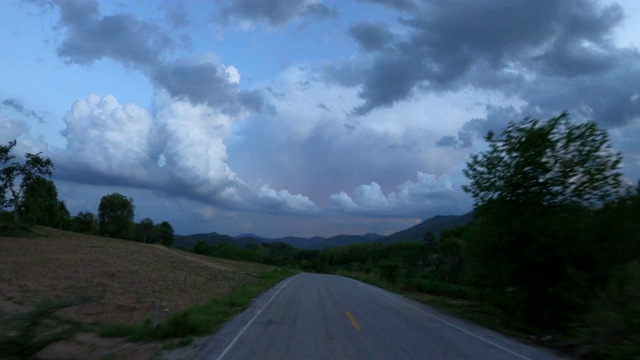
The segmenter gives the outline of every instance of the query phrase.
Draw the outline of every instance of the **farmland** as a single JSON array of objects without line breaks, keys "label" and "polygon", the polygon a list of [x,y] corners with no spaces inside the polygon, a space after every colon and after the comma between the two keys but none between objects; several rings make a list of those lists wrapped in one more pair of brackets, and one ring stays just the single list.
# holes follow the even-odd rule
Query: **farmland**
[{"label": "farmland", "polygon": [[34,227],[36,236],[27,238],[12,238],[0,237],[0,325],[18,314],[29,312],[44,301],[70,304],[56,311],[56,317],[83,324],[130,324],[139,323],[149,318],[152,300],[156,302],[160,321],[195,305],[204,303],[211,299],[231,293],[239,287],[259,281],[260,273],[271,271],[272,267],[257,264],[217,259],[169,249],[161,246],[73,233],[42,227]]}]

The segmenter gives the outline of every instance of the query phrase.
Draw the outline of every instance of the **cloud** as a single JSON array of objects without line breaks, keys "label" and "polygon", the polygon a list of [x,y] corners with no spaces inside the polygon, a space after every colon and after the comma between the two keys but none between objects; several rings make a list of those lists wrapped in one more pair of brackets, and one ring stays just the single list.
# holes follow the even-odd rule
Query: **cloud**
[{"label": "cloud", "polygon": [[123,14],[100,16],[98,2],[94,0],[79,1],[75,0],[55,0],[61,12],[60,25],[66,29],[66,37],[57,50],[58,55],[70,63],[86,65],[103,58],[110,58],[121,62],[127,65],[140,66],[151,66],[157,64],[158,60],[163,53],[174,46],[174,41],[163,29],[152,23],[138,20],[131,15]]},{"label": "cloud", "polygon": [[[374,182],[382,189],[390,189],[414,177],[417,171],[441,176],[465,160],[473,146],[447,148],[434,146],[438,139],[456,131],[470,118],[483,118],[487,111],[483,103],[490,96],[490,103],[503,106],[512,103],[510,99],[500,99],[500,95],[472,89],[449,94],[437,95],[421,90],[416,91],[416,101],[399,103],[391,109],[381,109],[375,113],[355,117],[350,115],[351,108],[358,102],[357,89],[341,87],[321,80],[312,68],[294,65],[269,82],[270,91],[265,94],[269,102],[277,107],[278,112],[276,117],[261,115],[251,116],[237,126],[227,142],[230,166],[244,179],[257,179],[278,188],[283,188],[304,194],[318,204],[325,205],[331,195]],[[303,91],[296,90],[301,82],[307,84]]]},{"label": "cloud", "polygon": [[[355,24],[349,31],[366,53],[376,49],[375,57],[355,56],[342,65],[327,67],[327,79],[343,86],[356,86],[362,103],[353,109],[353,114],[362,115],[413,98],[417,89],[441,93],[458,90],[467,86],[498,91],[520,97],[533,108],[537,106],[551,109],[560,99],[565,101],[563,109],[581,108],[588,102],[594,113],[612,117],[606,121],[625,123],[639,114],[629,99],[628,87],[622,86],[625,91],[619,92],[620,83],[619,74],[624,71],[632,78],[639,76],[640,68],[632,65],[640,60],[637,50],[617,48],[612,39],[612,33],[625,17],[621,8],[618,4],[604,5],[588,0],[568,2],[538,2],[495,0],[478,2],[469,0],[460,2],[423,1],[416,9],[397,20],[403,30],[390,41],[387,36],[380,39],[380,31],[369,24]],[[374,1],[400,10],[408,7],[412,3],[399,1]],[[588,89],[587,93],[581,93],[585,85]],[[546,26],[539,26],[542,18]]]},{"label": "cloud", "polygon": [[258,201],[264,209],[269,210],[271,209],[276,210],[289,209],[293,213],[298,212],[303,213],[308,215],[313,214],[319,214],[320,210],[316,206],[309,198],[300,194],[292,194],[286,190],[276,190],[267,185],[263,185],[258,188],[257,197]]},{"label": "cloud", "polygon": [[152,156],[151,139],[153,135],[153,121],[151,115],[145,110],[133,104],[120,105],[114,96],[99,97],[91,94],[86,100],[78,100],[64,118],[66,128],[60,132],[67,140],[66,151],[59,155],[58,166],[64,177],[73,177],[80,181],[89,181],[78,177],[92,176],[91,180],[99,184],[110,183],[120,183],[124,185],[141,186],[147,183],[149,169],[153,167],[155,161]]},{"label": "cloud", "polygon": [[1,115],[0,116],[0,144],[5,145],[11,141],[15,140],[24,135],[28,133],[30,127],[23,121],[10,119]]},{"label": "cloud", "polygon": [[374,24],[366,22],[362,22],[351,26],[349,30],[350,35],[354,37],[364,51],[374,51],[383,49],[393,38],[393,34],[389,31],[387,27],[381,24]]},{"label": "cloud", "polygon": [[199,62],[176,62],[158,65],[153,70],[150,75],[154,83],[165,90],[173,97],[177,99],[187,99],[195,103],[207,104],[212,107],[223,108],[228,112],[238,112],[237,96],[239,89],[238,84],[225,70],[223,65],[216,61],[207,60]]},{"label": "cloud", "polygon": [[235,174],[227,164],[227,150],[224,141],[231,134],[233,124],[243,118],[229,115],[202,104],[195,105],[188,101],[181,101],[160,94],[156,100],[157,113],[153,115],[138,106],[131,104],[122,105],[111,94],[104,97],[91,95],[85,100],[78,100],[64,118],[67,127],[61,132],[68,142],[66,149],[56,155],[55,161],[57,168],[56,177],[66,181],[90,184],[122,186],[150,189],[233,210],[259,211],[303,215],[313,215],[319,211],[309,198],[281,189],[277,190],[267,185],[254,185],[246,183]]},{"label": "cloud", "polygon": [[[167,60],[168,53],[176,48],[177,42],[169,31],[151,21],[140,20],[131,14],[101,15],[97,0],[56,0],[60,13],[59,27],[66,29],[64,39],[57,49],[57,55],[72,64],[87,65],[104,58],[108,58],[144,73],[154,85],[163,90],[178,100],[188,100],[195,104],[204,104],[233,115],[246,110],[256,112],[264,111],[268,113],[274,113],[273,107],[266,104],[260,91],[244,91],[239,88],[240,75],[234,66],[224,66],[213,54],[205,54],[196,59],[192,58],[173,60]],[[174,19],[174,25],[184,26],[184,9],[182,5],[165,2],[161,7],[165,9],[170,17]],[[306,4],[305,8],[312,4]]]},{"label": "cloud", "polygon": [[302,17],[307,17],[312,16],[321,18],[335,16],[336,12],[327,7],[319,1],[315,0],[234,0],[220,0],[220,10],[223,21],[227,22],[232,18],[251,23],[260,22],[266,22],[273,26],[281,26],[296,20]]},{"label": "cloud", "polygon": [[175,28],[186,28],[189,24],[188,14],[183,1],[169,0],[164,0],[160,6],[159,4],[159,8],[165,12],[165,16],[168,22]]},{"label": "cloud", "polygon": [[398,10],[402,10],[406,11],[408,10],[412,10],[416,8],[416,4],[411,0],[357,0],[360,2],[368,3],[377,4],[389,7]]},{"label": "cloud", "polygon": [[375,182],[368,184],[359,185],[350,196],[344,192],[331,195],[329,200],[334,210],[348,214],[362,216],[385,217],[412,217],[418,214],[428,217],[438,214],[462,214],[470,208],[470,199],[459,190],[459,185],[455,186],[448,175],[437,177],[433,175],[417,172],[417,182],[407,181],[397,186],[397,191],[384,194],[379,184]]},{"label": "cloud", "polygon": [[1,104],[28,118],[32,118],[36,120],[41,123],[45,122],[43,117],[36,112],[32,110],[25,108],[22,102],[16,99],[9,98],[2,101]]}]

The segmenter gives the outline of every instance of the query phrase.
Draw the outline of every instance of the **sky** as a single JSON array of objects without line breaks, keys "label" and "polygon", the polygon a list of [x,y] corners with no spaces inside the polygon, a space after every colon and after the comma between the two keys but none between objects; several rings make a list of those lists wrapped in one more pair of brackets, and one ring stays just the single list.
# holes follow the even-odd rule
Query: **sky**
[{"label": "sky", "polygon": [[640,2],[576,0],[221,0],[179,1],[7,0],[0,3],[0,144],[17,139],[16,154],[41,152],[55,162],[54,182],[73,216],[82,210],[96,213],[101,196],[117,192],[135,199],[136,222],[145,217],[170,222],[179,235],[214,231],[231,235],[252,233],[267,237],[379,233],[388,234],[408,228],[434,215],[462,215],[472,209],[473,201],[460,187],[468,182],[462,172],[470,155],[487,149],[483,137],[489,130],[500,132],[508,122],[530,117],[544,120],[568,110],[574,121],[593,121],[608,131],[614,148],[622,152],[625,181],[637,183],[640,170]]}]

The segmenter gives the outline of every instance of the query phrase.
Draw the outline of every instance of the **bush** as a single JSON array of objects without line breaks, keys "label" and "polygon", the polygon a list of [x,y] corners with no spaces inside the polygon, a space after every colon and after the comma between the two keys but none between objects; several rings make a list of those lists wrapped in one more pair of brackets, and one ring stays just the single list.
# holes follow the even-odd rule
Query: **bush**
[{"label": "bush", "polygon": [[442,282],[423,279],[417,279],[415,282],[415,289],[421,292],[433,295],[462,299],[472,299],[476,297],[473,288]]}]

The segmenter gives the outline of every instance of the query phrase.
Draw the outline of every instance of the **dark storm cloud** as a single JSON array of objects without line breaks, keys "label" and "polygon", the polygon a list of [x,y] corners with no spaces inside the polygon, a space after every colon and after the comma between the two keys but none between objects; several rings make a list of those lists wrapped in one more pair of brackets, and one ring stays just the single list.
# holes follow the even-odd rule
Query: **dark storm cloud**
[{"label": "dark storm cloud", "polygon": [[[551,107],[544,103],[532,103],[536,100],[553,102],[558,98],[573,101],[564,104],[560,110],[579,105],[580,99],[553,92],[540,96],[537,90],[541,88],[548,91],[561,90],[577,95],[580,91],[573,91],[571,85],[599,84],[600,99],[606,94],[611,104],[602,104],[595,95],[587,97],[594,113],[606,113],[619,119],[607,121],[625,122],[618,117],[629,119],[629,112],[635,113],[635,105],[631,104],[627,92],[605,92],[620,86],[616,78],[619,71],[624,68],[634,79],[639,69],[628,65],[639,60],[638,51],[616,48],[611,39],[612,31],[622,21],[624,13],[618,4],[603,6],[591,0],[559,1],[492,0],[484,1],[461,0],[448,2],[424,1],[414,15],[401,18],[400,22],[408,32],[406,36],[386,43],[372,62],[359,63],[353,62],[327,69],[327,78],[346,86],[361,86],[359,95],[364,103],[354,109],[354,114],[365,114],[377,108],[388,107],[411,96],[414,89],[419,88],[437,92],[455,90],[469,86],[479,89],[499,90],[509,95],[517,95],[534,106]],[[351,28],[350,33],[367,52],[367,41],[375,38],[361,24]],[[398,2],[374,1],[400,9]],[[613,103],[620,108],[620,114],[613,114]],[[552,84],[568,82],[562,86]]]},{"label": "dark storm cloud", "polygon": [[172,97],[177,98],[186,98],[196,103],[206,103],[213,107],[221,107],[234,104],[236,100],[236,95],[238,88],[238,84],[228,82],[224,74],[220,74],[217,66],[212,63],[205,62],[200,64],[180,63],[169,63],[156,66],[150,75],[156,84],[167,90]]},{"label": "dark storm cloud", "polygon": [[[261,92],[241,92],[238,84],[230,81],[223,65],[209,61],[202,62],[186,61],[166,61],[163,56],[175,47],[176,41],[167,30],[149,21],[142,21],[130,14],[100,15],[98,1],[56,0],[60,13],[59,26],[66,30],[64,39],[57,50],[57,55],[70,63],[88,65],[103,58],[111,59],[144,72],[154,84],[166,90],[169,95],[178,99],[187,99],[193,103],[199,103],[220,109],[229,114],[236,114],[244,108],[253,111],[263,111],[272,115],[275,111],[272,105],[265,103]],[[187,25],[183,6],[178,3],[165,2],[161,7],[166,10],[174,26],[183,26]]]},{"label": "dark storm cloud", "polygon": [[416,6],[414,2],[410,0],[359,0],[359,2],[371,3],[378,4],[389,7],[399,10],[412,10],[416,8]]},{"label": "dark storm cloud", "polygon": [[359,115],[363,115],[376,108],[383,107],[390,107],[397,101],[408,98],[413,90],[420,82],[420,78],[422,78],[423,67],[419,59],[401,55],[396,57],[390,56],[385,56],[378,58],[374,65],[372,70],[365,80],[359,93],[359,97],[364,99],[364,104],[355,108],[352,113]]},{"label": "dark storm cloud", "polygon": [[365,22],[352,25],[348,32],[356,39],[364,51],[374,51],[383,49],[393,38],[393,34],[389,31],[387,27],[381,24],[375,24]]},{"label": "dark storm cloud", "polygon": [[138,20],[131,15],[123,14],[100,16],[97,1],[57,0],[61,15],[60,24],[66,28],[66,38],[57,50],[58,55],[71,63],[86,65],[102,58],[110,58],[121,62],[127,65],[139,66],[144,65],[154,65],[165,51],[173,47],[174,42],[163,29],[152,23]]},{"label": "dark storm cloud", "polygon": [[251,91],[240,91],[238,94],[238,100],[241,105],[246,108],[256,113],[261,113],[273,116],[277,115],[277,110],[275,106],[267,102],[263,92],[259,90],[253,90]]},{"label": "dark storm cloud", "polygon": [[472,146],[474,139],[484,138],[489,131],[498,132],[502,131],[506,126],[509,121],[517,121],[522,119],[524,113],[530,113],[527,116],[535,117],[533,112],[540,114],[533,109],[526,107],[521,111],[511,106],[507,107],[499,107],[487,105],[486,110],[487,114],[485,118],[475,118],[466,122],[458,132],[456,136],[445,136],[438,140],[435,145],[439,147],[467,148]]},{"label": "dark storm cloud", "polygon": [[188,15],[184,4],[182,1],[172,1],[166,0],[158,7],[164,11],[167,20],[173,27],[178,28],[183,28],[189,25]]},{"label": "dark storm cloud", "polygon": [[225,22],[232,18],[254,21],[265,21],[274,26],[278,26],[283,25],[296,19],[301,16],[309,16],[324,17],[335,16],[336,12],[319,3],[309,4],[304,0],[236,0],[232,1],[226,0],[222,0],[220,7],[222,16]]},{"label": "dark storm cloud", "polygon": [[43,117],[34,111],[26,108],[24,106],[19,100],[11,98],[3,100],[1,104],[5,106],[10,108],[16,112],[22,115],[27,117],[32,118],[42,123],[45,122]]}]

